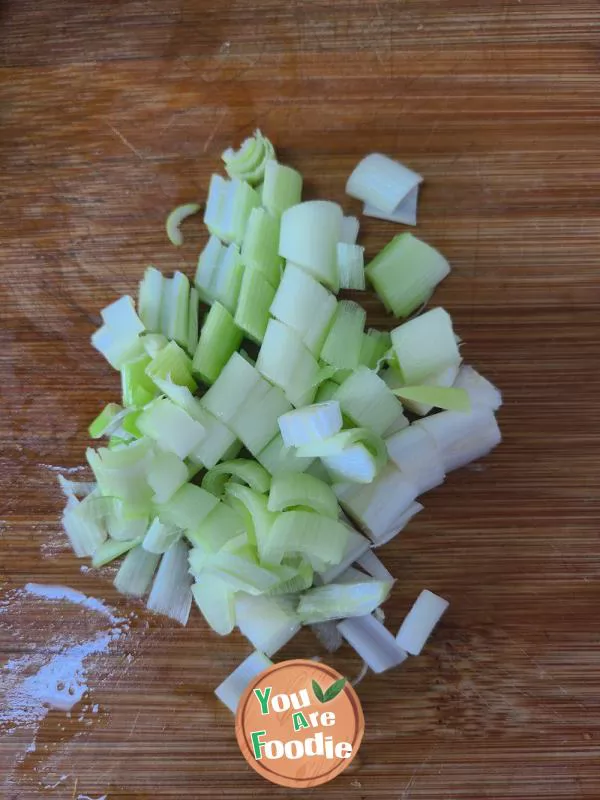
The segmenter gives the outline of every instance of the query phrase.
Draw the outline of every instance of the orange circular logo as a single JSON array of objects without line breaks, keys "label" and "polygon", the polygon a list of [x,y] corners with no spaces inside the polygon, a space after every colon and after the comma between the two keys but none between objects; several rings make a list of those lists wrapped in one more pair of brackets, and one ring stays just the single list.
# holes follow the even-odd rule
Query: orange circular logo
[{"label": "orange circular logo", "polygon": [[352,686],[334,669],[322,663],[309,660],[292,660],[275,664],[264,671],[250,682],[240,700],[236,716],[236,736],[243,755],[251,766],[268,781],[288,787],[309,788],[330,781],[348,766],[358,751],[364,732],[364,719],[359,699]]}]

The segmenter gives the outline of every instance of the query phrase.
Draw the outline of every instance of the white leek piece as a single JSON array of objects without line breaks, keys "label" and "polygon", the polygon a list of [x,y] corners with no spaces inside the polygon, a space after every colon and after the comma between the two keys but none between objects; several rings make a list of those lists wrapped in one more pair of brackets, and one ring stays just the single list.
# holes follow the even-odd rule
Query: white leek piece
[{"label": "white leek piece", "polygon": [[286,602],[279,598],[254,596],[241,593],[236,596],[236,622],[242,634],[247,637],[254,647],[267,655],[272,655],[284,646],[300,629],[300,623],[296,615]]},{"label": "white leek piece", "polygon": [[379,469],[377,461],[372,452],[362,443],[357,443],[349,446],[339,453],[328,456],[323,456],[322,460],[328,471],[332,481],[351,481],[357,483],[371,483],[375,478]]},{"label": "white leek piece", "polygon": [[452,365],[458,365],[461,359],[449,314],[443,308],[436,308],[406,322],[393,330],[391,334],[394,349],[403,379],[407,384],[417,385],[430,376]]},{"label": "white leek piece", "polygon": [[282,214],[279,250],[281,256],[306,270],[317,280],[335,291],[339,289],[336,260],[336,248],[341,235],[342,210],[338,204],[326,201],[309,201],[290,207]]},{"label": "white leek piece", "polygon": [[266,496],[248,487],[232,482],[227,485],[225,499],[238,513],[243,520],[249,542],[257,547],[259,556],[262,561],[268,561],[265,555],[270,540],[272,527],[275,521],[276,517],[268,507]]},{"label": "white leek piece", "polygon": [[312,475],[306,473],[294,474],[288,473],[273,478],[270,489],[268,501],[268,507],[270,511],[284,511],[299,507],[314,511],[322,515],[337,519],[339,510],[336,496],[330,486]]},{"label": "white leek piece", "polygon": [[283,474],[288,472],[297,473],[303,473],[313,462],[315,457],[300,457],[296,455],[296,448],[286,447],[282,439],[281,435],[277,435],[267,446],[256,455],[257,459],[271,475]]},{"label": "white leek piece", "polygon": [[247,485],[252,489],[260,493],[268,493],[271,482],[271,477],[265,468],[255,461],[248,459],[235,459],[217,465],[206,473],[202,481],[202,487],[219,498],[224,494],[226,485],[232,479]]},{"label": "white leek piece", "polygon": [[195,351],[198,343],[199,323],[199,295],[196,287],[190,287],[188,312],[187,316],[188,322],[188,328],[186,349],[188,353],[193,354]]},{"label": "white leek piece", "polygon": [[226,171],[230,177],[245,180],[253,186],[263,180],[265,169],[270,160],[275,158],[275,153],[272,143],[257,129],[252,136],[246,139],[237,151],[232,148],[226,149],[222,155]]},{"label": "white leek piece", "polygon": [[351,483],[335,484],[333,488],[343,509],[370,537],[376,543],[382,536],[387,535],[396,523],[413,503],[417,495],[417,488],[392,465],[387,465],[372,483],[359,486]]},{"label": "white leek piece", "polygon": [[222,253],[212,277],[208,291],[208,301],[218,301],[233,315],[237,305],[241,289],[241,285],[244,272],[244,266],[242,261],[239,247],[231,243]]},{"label": "white leek piece", "polygon": [[337,247],[337,262],[340,288],[344,289],[365,290],[364,256],[364,248],[358,245],[338,242]]},{"label": "white leek piece", "polygon": [[192,586],[192,595],[199,609],[207,622],[214,632],[222,636],[230,634],[235,626],[235,592],[221,580],[205,571]]},{"label": "white leek piece", "polygon": [[153,359],[158,352],[168,345],[168,339],[161,333],[146,333],[142,338],[142,343],[144,351]]},{"label": "white leek piece", "polygon": [[[453,363],[444,369],[429,376],[421,381],[422,386],[434,388],[445,388],[452,387],[459,371],[459,363]],[[397,366],[391,366],[383,372],[381,377],[395,394],[406,386],[401,373]],[[429,402],[421,402],[413,399],[409,399],[409,396],[402,396],[402,402],[403,406],[410,411],[419,416],[425,416],[431,412],[434,406]]]},{"label": "white leek piece", "polygon": [[390,459],[398,468],[404,476],[414,484],[419,495],[428,491],[442,484],[445,478],[445,471],[440,451],[434,440],[426,430],[416,425],[412,425],[385,439],[386,446]]},{"label": "white leek piece", "polygon": [[378,435],[365,428],[356,428],[343,431],[327,439],[302,446],[297,452],[302,456],[320,456],[327,468],[337,481],[354,481],[360,483],[370,483],[375,477],[387,460],[387,455],[384,442]]},{"label": "white leek piece", "polygon": [[397,644],[412,655],[419,655],[432,632],[449,605],[448,601],[428,590],[423,590],[420,594],[405,618],[396,637]]},{"label": "white leek piece", "polygon": [[417,224],[417,213],[419,190],[419,186],[417,185],[407,193],[407,194],[394,210],[393,212],[389,213],[384,212],[369,203],[365,203],[363,207],[363,214],[368,217],[382,219],[387,221],[400,223],[413,226]]},{"label": "white leek piece", "polygon": [[191,606],[192,598],[191,588],[193,580],[188,571],[188,546],[180,539],[163,555],[147,603],[148,609],[165,615],[179,622],[183,625],[187,624]]},{"label": "white leek piece", "polygon": [[354,301],[343,300],[338,302],[331,327],[323,345],[320,356],[323,361],[340,369],[355,369],[359,363],[363,332],[366,319],[366,311]]},{"label": "white leek piece", "polygon": [[316,360],[297,334],[291,328],[272,318],[268,324],[256,365],[257,370],[272,383],[280,387],[285,393],[288,400],[296,407],[310,403],[316,391],[314,381],[319,369]]},{"label": "white leek piece", "polygon": [[170,212],[166,220],[166,231],[170,242],[175,246],[181,246],[184,240],[180,227],[181,223],[190,216],[197,214],[200,210],[200,205],[196,203],[186,203],[178,206]]},{"label": "white leek piece", "polygon": [[122,388],[123,404],[128,407],[142,407],[151,401],[157,395],[157,390],[151,379],[146,375],[145,370],[151,361],[150,357],[145,354],[125,363],[121,369],[121,384]]},{"label": "white leek piece", "polygon": [[103,309],[101,313],[104,325],[91,336],[91,343],[106,359],[115,369],[119,369],[125,362],[142,354],[143,348],[140,335],[144,330],[144,326],[136,313],[133,301],[130,296],[124,296]]},{"label": "white leek piece", "polygon": [[107,537],[104,517],[96,515],[92,504],[85,502],[80,503],[74,498],[69,498],[63,513],[62,523],[75,555],[79,558],[92,555],[100,547]]},{"label": "white leek piece", "polygon": [[250,452],[256,456],[278,434],[278,419],[290,410],[291,406],[282,390],[276,386],[267,386],[264,392],[262,384],[258,384],[246,397],[244,404],[236,413],[228,424],[231,429]]},{"label": "white leek piece", "polygon": [[393,583],[394,579],[392,575],[387,569],[380,559],[377,557],[373,551],[369,549],[362,555],[356,559],[356,563],[369,575],[377,580],[386,581]]},{"label": "white leek piece", "polygon": [[215,694],[222,703],[227,706],[232,713],[235,714],[240,700],[247,686],[252,679],[271,666],[273,662],[266,656],[259,651],[255,651],[250,655],[215,689]]},{"label": "white leek piece", "polygon": [[419,386],[405,386],[398,389],[394,390],[394,394],[399,397],[404,401],[422,404],[430,404],[432,407],[447,410],[468,412],[471,407],[469,396],[465,389],[450,387],[443,387],[427,385]]},{"label": "white leek piece", "polygon": [[58,477],[58,481],[61,489],[65,497],[70,498],[76,498],[81,499],[87,496],[97,488],[96,482],[88,482],[72,481],[59,473]]},{"label": "white leek piece", "polygon": [[502,396],[499,390],[493,384],[480,374],[472,367],[464,364],[460,369],[454,383],[454,387],[466,390],[473,406],[480,406],[487,407],[494,411],[498,410],[502,403]]},{"label": "white leek piece", "polygon": [[204,382],[208,384],[214,383],[234,352],[239,348],[243,337],[243,332],[235,323],[233,318],[227,309],[218,302],[214,302],[204,321],[192,365],[193,372]]},{"label": "white leek piece", "polygon": [[193,419],[182,409],[166,398],[159,398],[146,407],[137,420],[137,424],[140,431],[154,440],[162,450],[174,453],[182,459],[188,457],[197,447],[205,436],[205,429],[200,423]]},{"label": "white leek piece", "polygon": [[376,673],[380,673],[399,665],[407,658],[407,653],[400,646],[392,634],[373,615],[369,614],[364,616],[344,620],[338,623],[337,627],[340,633],[366,663],[370,669]]},{"label": "white leek piece", "polygon": [[260,198],[252,187],[247,183],[236,178],[228,181],[217,175],[212,175],[204,218],[205,223],[211,233],[226,243],[235,242],[238,246],[242,243],[248,220],[252,209],[260,205]]},{"label": "white leek piece", "polygon": [[161,304],[164,287],[164,278],[161,272],[150,265],[145,271],[144,276],[139,286],[138,301],[138,315],[145,329],[148,331],[157,333],[161,331],[160,323],[161,317]]},{"label": "white leek piece", "polygon": [[[219,267],[222,263],[227,249],[216,235],[211,235],[203,250],[199,256],[195,278],[194,282],[200,297],[204,302],[211,303],[214,299],[214,285],[217,278]],[[237,248],[234,244],[229,246],[233,248]]]},{"label": "white leek piece", "polygon": [[280,416],[278,422],[284,444],[288,447],[293,446],[297,447],[326,439],[339,432],[342,427],[342,418],[339,401],[333,401],[315,404],[291,411]]},{"label": "white leek piece", "polygon": [[263,340],[269,319],[269,309],[275,295],[275,290],[271,284],[261,272],[246,268],[243,274],[234,320],[236,325],[253,341],[260,344]]},{"label": "white leek piece", "polygon": [[129,339],[139,335],[144,331],[144,327],[135,310],[134,302],[130,296],[126,295],[120,298],[108,306],[101,310],[101,316],[105,325],[111,330],[119,333],[125,338]]},{"label": "white leek piece", "polygon": [[351,617],[359,617],[369,614],[383,602],[389,594],[392,584],[388,581],[378,581],[364,576],[364,580],[350,583],[331,583],[310,589],[300,596],[297,610],[297,614],[304,624]]},{"label": "white leek piece", "polygon": [[270,308],[271,315],[295,331],[309,350],[317,357],[320,353],[337,305],[335,297],[324,287],[302,269],[289,261],[286,266],[280,283]]},{"label": "white leek piece", "polygon": [[176,341],[181,347],[187,347],[189,327],[188,323],[189,301],[189,295],[190,287],[188,277],[176,270],[172,279],[165,281],[165,289],[161,309],[161,323],[162,331],[167,338]]},{"label": "white leek piece", "polygon": [[206,554],[214,554],[218,552],[227,544],[234,540],[239,541],[245,536],[246,530],[243,519],[238,512],[224,502],[219,502],[201,521],[194,529],[186,532],[187,539],[194,545],[194,550],[198,550]]},{"label": "white leek piece", "polygon": [[148,590],[160,559],[160,555],[149,552],[139,546],[128,552],[119,569],[114,579],[114,586],[121,593],[141,598]]},{"label": "white leek piece", "polygon": [[149,464],[147,475],[148,485],[154,490],[153,502],[158,503],[167,502],[180,487],[188,481],[189,476],[187,467],[183,460],[173,452],[158,452]]},{"label": "white leek piece", "polygon": [[267,211],[274,216],[279,217],[289,208],[300,203],[303,179],[300,173],[290,167],[272,160],[265,165],[264,176],[264,184],[262,190],[262,202]]},{"label": "white leek piece", "polygon": [[349,567],[369,550],[370,544],[366,538],[348,525],[348,537],[346,546],[343,554],[339,562],[319,572],[315,578],[315,584],[327,584],[338,579]]},{"label": "white leek piece", "polygon": [[172,341],[156,353],[146,368],[146,374],[158,385],[157,381],[168,380],[177,385],[186,387],[192,391],[196,389],[197,385],[192,376],[192,361],[176,342]]},{"label": "white leek piece", "polygon": [[208,469],[214,467],[219,461],[234,458],[241,448],[241,444],[226,425],[200,406],[200,413],[197,417],[205,429],[205,436],[201,443],[190,455],[190,461],[195,464],[199,464]]},{"label": "white leek piece", "polygon": [[173,525],[162,523],[158,517],[155,517],[149,527],[142,542],[143,549],[150,553],[162,554],[168,550],[182,535],[182,530]]},{"label": "white leek piece", "polygon": [[[192,550],[190,556],[190,569],[193,574],[204,574],[204,570],[218,577],[236,592],[243,592],[254,595],[262,595],[281,582],[281,576],[275,568],[260,566],[257,562],[256,556],[253,561],[249,556],[256,552],[251,549],[240,549],[236,552],[228,552],[228,545],[215,555],[207,559],[204,553],[196,554],[196,549]],[[201,561],[196,560],[198,555]]]},{"label": "white leek piece", "polygon": [[124,541],[138,538],[144,535],[148,526],[148,515],[145,510],[139,509],[116,498],[103,498],[107,504],[106,525],[109,536],[118,541]]},{"label": "white leek piece", "polygon": [[340,386],[334,397],[339,403],[343,414],[359,426],[368,428],[381,436],[397,418],[403,415],[401,403],[376,372],[364,366],[359,366]]},{"label": "white leek piece", "polygon": [[387,308],[400,317],[406,317],[426,302],[439,282],[449,274],[451,268],[445,258],[436,250],[428,244],[408,233],[395,236],[366,267],[366,275]]},{"label": "white leek piece", "polygon": [[115,450],[104,448],[95,451],[90,448],[86,452],[86,458],[95,475],[99,487],[102,493],[108,497],[116,497],[133,504],[142,505],[149,503],[152,496],[152,491],[147,482],[147,470],[154,456],[154,448],[151,440],[145,437],[121,449]]},{"label": "white leek piece", "polygon": [[433,438],[441,454],[443,464],[447,472],[461,467],[489,453],[501,440],[501,435],[493,412],[483,407],[476,407],[469,413],[449,411],[444,411],[422,419],[415,424],[427,431]]},{"label": "white leek piece", "polygon": [[242,408],[250,392],[258,385],[267,386],[260,374],[243,356],[234,352],[215,382],[202,398],[202,405],[216,417],[226,423],[230,422],[238,411]]},{"label": "white leek piece", "polygon": [[241,251],[242,262],[246,268],[261,273],[268,282],[275,288],[279,283],[282,269],[282,261],[278,253],[279,237],[279,220],[263,208],[254,208],[249,217]]},{"label": "white leek piece", "polygon": [[296,510],[279,513],[274,521],[267,541],[263,550],[263,559],[270,564],[280,564],[284,556],[299,555],[310,559],[314,557],[326,564],[334,564],[340,561],[344,552],[349,535],[349,530],[344,524],[330,517],[325,517],[310,511]]},{"label": "white leek piece", "polygon": [[215,496],[196,485],[188,483],[179,489],[168,502],[157,506],[158,516],[162,522],[169,523],[187,531],[195,530],[200,523],[212,510],[219,502]]},{"label": "white leek piece", "polygon": [[350,216],[344,216],[341,225],[340,237],[339,241],[352,245],[356,243],[358,236],[360,225],[359,221],[356,217]]},{"label": "white leek piece", "polygon": [[417,514],[424,510],[424,506],[417,502],[413,502],[404,513],[400,515],[389,529],[373,541],[373,547],[379,547],[386,544],[397,536]]},{"label": "white leek piece", "polygon": [[326,380],[319,385],[314,399],[316,404],[324,404],[334,399],[334,397],[338,389],[339,384],[331,380]]},{"label": "white leek piece", "polygon": [[423,177],[408,168],[384,155],[377,153],[372,153],[360,161],[348,179],[346,186],[346,193],[390,215],[411,191],[422,182]]}]

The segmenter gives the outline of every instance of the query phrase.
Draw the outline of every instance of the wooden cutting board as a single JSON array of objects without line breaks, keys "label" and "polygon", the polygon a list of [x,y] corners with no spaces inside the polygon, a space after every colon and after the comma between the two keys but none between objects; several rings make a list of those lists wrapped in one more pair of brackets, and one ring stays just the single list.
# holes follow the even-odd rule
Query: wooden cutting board
[{"label": "wooden cutting board", "polygon": [[[119,392],[117,376],[87,344],[100,308],[122,293],[133,293],[146,264],[191,272],[205,236],[197,220],[185,225],[186,245],[178,251],[165,239],[163,220],[174,204],[203,197],[222,150],[259,126],[273,139],[282,158],[305,174],[306,197],[331,197],[357,213],[360,206],[344,195],[345,179],[359,158],[373,149],[391,154],[425,175],[418,233],[446,253],[454,269],[435,297],[453,314],[466,358],[502,388],[506,402],[499,416],[506,442],[483,462],[453,475],[424,501],[426,510],[380,554],[398,580],[385,612],[394,631],[421,588],[428,587],[450,599],[450,610],[422,656],[385,675],[367,677],[359,688],[366,720],[365,740],[355,765],[334,782],[305,793],[315,798],[503,799],[600,797],[599,493],[600,365],[600,136],[597,2],[520,0],[362,0],[358,1],[113,0],[4,0],[0,33],[2,282],[0,460],[1,691],[0,762],[3,798],[135,798],[298,797],[297,793],[268,785],[245,764],[235,743],[233,720],[212,691],[250,649],[240,637],[217,638],[195,613],[187,629],[153,617],[112,591],[110,569],[92,573],[69,553],[59,530],[58,468],[80,471],[90,418]],[[113,643],[85,662],[88,692],[71,714],[28,706],[18,688],[36,669],[111,628],[107,618],[80,605],[38,600],[22,589],[29,582],[64,585],[104,601],[121,618]],[[364,219],[362,241],[370,257],[398,230],[391,225]],[[280,655],[292,657],[323,653],[307,631]],[[352,675],[359,665],[347,649],[329,661]],[[368,299],[371,325],[393,325],[374,299]]]}]

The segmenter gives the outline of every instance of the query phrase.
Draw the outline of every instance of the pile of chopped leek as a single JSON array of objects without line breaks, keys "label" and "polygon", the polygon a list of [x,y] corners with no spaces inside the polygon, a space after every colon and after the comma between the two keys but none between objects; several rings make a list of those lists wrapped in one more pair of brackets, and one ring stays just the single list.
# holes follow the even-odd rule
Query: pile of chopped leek
[{"label": "pile of chopped leek", "polygon": [[[502,403],[498,390],[462,360],[450,315],[440,307],[416,315],[451,267],[432,246],[406,232],[396,236],[364,267],[364,249],[356,243],[360,223],[336,203],[325,200],[302,202],[302,175],[277,161],[273,145],[258,131],[238,149],[223,153],[227,176],[212,176],[203,217],[210,236],[199,258],[193,282],[181,271],[168,278],[152,265],[145,270],[136,301],[124,295],[101,312],[103,324],[92,336],[92,344],[121,375],[122,402],[107,405],[89,427],[90,437],[104,444],[86,451],[94,482],[77,484],[60,477],[67,500],[62,522],[75,554],[98,567],[122,558],[113,583],[123,594],[146,599],[148,608],[186,624],[193,601],[215,633],[225,635],[237,627],[257,651],[216,692],[233,709],[246,682],[304,625],[312,625],[318,637],[333,649],[345,638],[375,673],[390,668],[419,651],[448,603],[427,590],[419,598],[395,638],[384,626],[379,609],[392,589],[393,578],[371,549],[392,539],[422,507],[416,498],[442,483],[448,472],[488,453],[501,440],[494,413]],[[415,224],[420,176],[383,155],[365,157],[348,179],[348,193],[365,201],[365,214]],[[341,288],[363,290],[368,281],[388,309],[403,321],[390,333],[366,328],[366,314],[360,303],[335,296]],[[201,209],[195,202],[176,208],[167,218],[167,233],[174,246],[182,245],[181,223]]]}]

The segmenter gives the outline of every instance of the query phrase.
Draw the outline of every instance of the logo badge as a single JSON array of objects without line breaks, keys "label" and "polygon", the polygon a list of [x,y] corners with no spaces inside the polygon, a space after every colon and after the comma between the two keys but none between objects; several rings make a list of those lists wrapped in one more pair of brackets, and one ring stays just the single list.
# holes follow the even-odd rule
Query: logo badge
[{"label": "logo badge", "polygon": [[328,782],[341,773],[351,762],[358,750],[364,733],[364,718],[359,699],[353,688],[342,675],[328,665],[310,660],[290,660],[273,665],[252,680],[246,689],[239,703],[236,716],[236,736],[243,755],[254,770],[273,783],[292,788],[308,788]]}]

